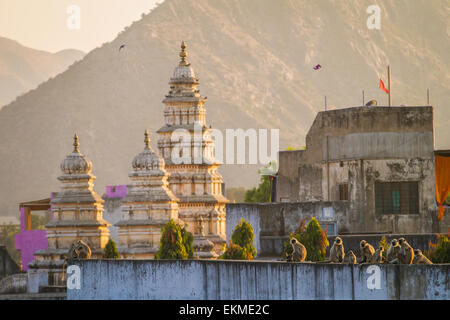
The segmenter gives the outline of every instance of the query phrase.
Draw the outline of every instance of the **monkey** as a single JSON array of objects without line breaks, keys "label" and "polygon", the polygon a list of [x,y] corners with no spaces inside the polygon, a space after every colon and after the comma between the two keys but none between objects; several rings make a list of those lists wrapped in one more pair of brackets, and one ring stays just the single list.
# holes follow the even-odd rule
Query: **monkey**
[{"label": "monkey", "polygon": [[424,255],[420,249],[414,249],[414,253],[413,264],[434,264]]},{"label": "monkey", "polygon": [[295,262],[304,262],[306,258],[307,252],[307,251],[304,245],[299,242],[296,238],[292,238],[290,242],[291,242],[292,248],[293,248],[292,259]]},{"label": "monkey", "polygon": [[361,240],[360,245],[360,249],[362,258],[361,263],[370,263],[374,254],[375,251],[372,245],[371,245],[365,240]]},{"label": "monkey", "polygon": [[399,243],[401,247],[401,254],[400,256],[401,260],[400,262],[404,264],[411,264],[414,258],[414,250],[404,238],[400,238],[399,241]]},{"label": "monkey", "polygon": [[336,237],[334,241],[333,245],[330,250],[330,262],[335,263],[342,263],[344,260],[345,255],[343,243],[342,239],[340,237]]},{"label": "monkey", "polygon": [[83,241],[82,240],[78,240],[73,243],[72,244],[70,249],[69,250],[69,259],[89,259],[91,256],[91,250],[87,244]]},{"label": "monkey", "polygon": [[371,262],[372,263],[379,263],[377,264],[383,263],[383,259],[384,261],[382,254],[384,250],[385,249],[381,246],[379,246],[379,247],[375,252],[372,257]]},{"label": "monkey", "polygon": [[398,243],[398,240],[396,239],[392,239],[390,245],[386,254],[386,259],[388,263],[392,263],[390,262],[394,260],[398,258],[401,248]]},{"label": "monkey", "polygon": [[413,249],[404,238],[399,238],[398,242],[400,246],[400,251],[397,258],[391,261],[390,263],[411,264],[414,258],[414,251]]},{"label": "monkey", "polygon": [[352,250],[349,250],[349,252],[347,254],[348,259],[350,264],[357,264],[357,260],[355,255]]},{"label": "monkey", "polygon": [[91,250],[89,246],[83,241],[82,240],[78,240],[73,242],[69,250],[68,255],[64,256],[64,260],[62,272],[62,281],[64,281],[64,273],[65,267],[67,264],[67,259],[90,259],[91,255]]}]

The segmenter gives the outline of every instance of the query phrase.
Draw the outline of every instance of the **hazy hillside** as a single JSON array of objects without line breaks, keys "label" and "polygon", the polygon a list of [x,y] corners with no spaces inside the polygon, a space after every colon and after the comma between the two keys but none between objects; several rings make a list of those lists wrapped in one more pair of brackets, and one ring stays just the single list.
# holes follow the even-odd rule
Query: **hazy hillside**
[{"label": "hazy hillside", "polygon": [[18,96],[34,88],[40,83],[62,72],[75,61],[80,59],[86,54],[78,50],[68,49],[53,54],[48,52],[28,48],[15,41],[6,38],[0,37],[0,108],[6,104],[12,101]]},{"label": "hazy hillside", "polygon": [[[434,106],[438,147],[450,146],[449,110],[446,105],[450,97],[450,48],[449,1],[423,0],[370,1],[356,0],[291,0],[166,0],[163,4],[123,31],[115,40],[92,51],[64,72],[0,110],[0,189],[2,214],[17,214],[18,202],[48,196],[49,192],[58,190],[59,163],[72,149],[72,137],[75,130],[80,138],[80,150],[93,161],[93,173],[97,176],[96,190],[103,195],[105,185],[127,183],[132,159],[143,148],[143,133],[146,127],[151,131],[152,145],[156,149],[156,131],[163,123],[162,100],[168,91],[168,81],[177,63],[180,41],[186,40],[188,47],[189,58],[201,83],[200,92],[207,97],[207,120],[214,128],[280,128],[281,147],[304,145],[304,136],[327,95],[329,106],[344,107],[362,105],[361,91],[365,88],[366,100],[377,99],[382,106],[387,99],[385,94],[378,88],[378,75],[385,77],[387,63],[392,65],[393,104],[421,105],[426,103],[426,87],[431,88],[431,101]],[[221,168],[227,186],[254,186],[257,182],[256,166],[228,165]],[[377,2],[382,10],[381,30],[368,30],[366,7]],[[324,67],[317,72],[311,68],[319,63]],[[121,44],[126,44],[125,48],[118,50]]]}]

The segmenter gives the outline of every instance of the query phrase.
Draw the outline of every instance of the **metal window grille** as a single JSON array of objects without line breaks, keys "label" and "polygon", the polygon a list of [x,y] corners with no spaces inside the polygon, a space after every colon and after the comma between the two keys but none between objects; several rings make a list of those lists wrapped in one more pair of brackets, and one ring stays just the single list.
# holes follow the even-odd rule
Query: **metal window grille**
[{"label": "metal window grille", "polygon": [[415,182],[375,182],[375,206],[377,214],[419,214],[419,203],[418,182],[414,181]]}]

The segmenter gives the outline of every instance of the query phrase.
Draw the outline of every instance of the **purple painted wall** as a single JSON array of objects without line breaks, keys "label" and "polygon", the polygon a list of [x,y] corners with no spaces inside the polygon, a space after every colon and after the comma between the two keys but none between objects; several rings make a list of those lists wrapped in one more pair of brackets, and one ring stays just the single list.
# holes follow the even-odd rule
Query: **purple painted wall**
[{"label": "purple painted wall", "polygon": [[[15,249],[21,252],[22,271],[25,271],[29,269],[28,264],[34,260],[34,253],[39,250],[46,249],[48,248],[48,241],[46,235],[46,230],[26,230],[26,221],[25,208],[20,208],[21,233],[16,235],[15,236]],[[50,218],[52,221],[53,217],[52,204],[50,204]],[[53,193],[51,193],[50,198],[53,199]]]},{"label": "purple painted wall", "polygon": [[115,186],[106,186],[106,198],[123,198],[126,196],[127,192],[127,186],[125,185],[119,185]]}]

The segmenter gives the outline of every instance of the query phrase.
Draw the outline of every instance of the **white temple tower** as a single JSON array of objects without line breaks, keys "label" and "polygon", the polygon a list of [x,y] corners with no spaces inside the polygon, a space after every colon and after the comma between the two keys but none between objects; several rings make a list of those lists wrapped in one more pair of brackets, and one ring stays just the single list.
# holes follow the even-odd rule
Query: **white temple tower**
[{"label": "white temple tower", "polygon": [[[226,242],[226,214],[225,205],[228,201],[222,194],[222,175],[217,171],[221,164],[214,157],[214,142],[211,136],[211,127],[206,124],[206,110],[204,106],[207,100],[205,97],[201,96],[197,88],[199,81],[195,76],[193,68],[187,61],[186,45],[183,40],[181,47],[181,51],[179,55],[181,59],[170,80],[170,90],[164,101],[164,118],[165,124],[157,132],[159,136],[158,148],[165,161],[166,169],[170,174],[169,179],[170,188],[179,200],[179,218],[185,222],[187,230],[194,234],[194,250],[200,238],[214,242],[214,251],[219,253]],[[203,223],[204,238],[202,237],[198,221],[201,216]]]},{"label": "white temple tower", "polygon": [[121,256],[126,259],[153,259],[159,248],[161,233],[161,228],[171,219],[178,223],[178,200],[169,188],[168,181],[168,174],[164,168],[164,160],[152,150],[147,129],[145,132],[145,149],[135,157],[132,162],[132,170],[129,175],[132,182],[127,188],[127,195],[122,202],[122,219],[115,225],[119,227],[118,235],[119,239],[118,251]]},{"label": "white temple tower", "polygon": [[103,219],[103,200],[93,189],[93,182],[96,177],[91,174],[92,168],[92,162],[79,151],[78,135],[74,135],[74,150],[62,162],[60,166],[62,173],[58,178],[61,182],[61,189],[51,201],[52,206],[53,218],[46,226],[48,242],[48,249],[40,250],[35,253],[35,260],[29,264],[31,269],[40,269],[48,272],[50,285],[61,283],[62,267],[64,260],[72,244],[78,240],[82,240],[91,248],[91,259],[103,259],[104,248],[109,238],[108,222]]}]

